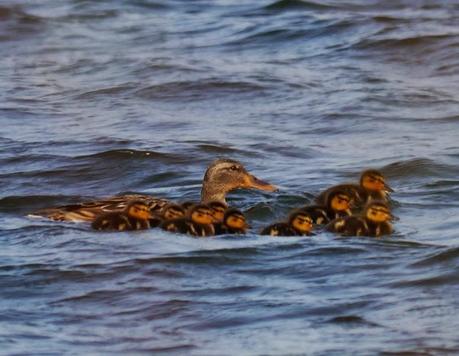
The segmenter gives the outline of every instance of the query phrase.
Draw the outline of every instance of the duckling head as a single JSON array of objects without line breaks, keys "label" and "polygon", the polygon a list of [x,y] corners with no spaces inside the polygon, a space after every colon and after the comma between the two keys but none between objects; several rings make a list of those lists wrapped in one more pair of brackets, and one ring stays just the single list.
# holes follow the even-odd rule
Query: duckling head
[{"label": "duckling head", "polygon": [[367,204],[367,205],[364,211],[365,218],[375,223],[389,222],[397,219],[391,212],[387,204],[383,202],[378,201],[374,201]]},{"label": "duckling head", "polygon": [[225,225],[231,229],[243,231],[245,233],[249,226],[248,225],[246,221],[246,219],[242,212],[239,210],[234,208],[230,208],[225,212],[223,220]]},{"label": "duckling head", "polygon": [[227,204],[223,202],[219,201],[213,201],[206,204],[212,209],[214,220],[214,222],[219,222],[223,221],[225,213],[225,212],[228,208]]},{"label": "duckling head", "polygon": [[129,217],[141,220],[147,220],[152,218],[152,217],[149,206],[145,202],[141,201],[131,201],[126,207],[125,211],[126,213]]},{"label": "duckling head", "polygon": [[289,225],[295,230],[302,234],[309,234],[311,231],[313,227],[313,220],[311,216],[307,212],[300,210],[299,210],[292,213],[289,218]]},{"label": "duckling head", "polygon": [[349,194],[344,191],[338,190],[337,190],[330,193],[327,198],[327,207],[335,212],[347,212],[349,216],[350,215],[351,203],[351,198]]},{"label": "duckling head", "polygon": [[204,204],[200,204],[193,207],[190,213],[190,219],[195,223],[205,225],[212,224],[214,221],[213,213],[212,209],[208,206]]},{"label": "duckling head", "polygon": [[179,205],[184,209],[185,213],[186,213],[190,212],[192,208],[196,205],[196,202],[192,201],[186,201],[184,202],[183,202]]},{"label": "duckling head", "polygon": [[371,169],[363,172],[360,179],[360,184],[365,190],[370,191],[379,191],[387,193],[394,191],[387,184],[383,175],[377,170]]},{"label": "duckling head", "polygon": [[162,216],[165,220],[169,220],[179,218],[185,216],[185,210],[182,206],[175,204],[168,204],[161,210]]},{"label": "duckling head", "polygon": [[227,159],[219,159],[210,164],[204,176],[201,194],[201,200],[204,204],[210,201],[217,201],[226,202],[225,199],[227,193],[236,189],[243,188],[249,188],[272,192],[278,190],[275,186],[257,178],[253,175],[249,173],[241,163],[235,160]]}]

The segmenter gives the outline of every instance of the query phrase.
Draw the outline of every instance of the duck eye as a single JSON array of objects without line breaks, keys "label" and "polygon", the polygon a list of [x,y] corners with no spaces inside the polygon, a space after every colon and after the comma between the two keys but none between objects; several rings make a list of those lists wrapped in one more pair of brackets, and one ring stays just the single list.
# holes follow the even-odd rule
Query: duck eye
[{"label": "duck eye", "polygon": [[230,170],[233,171],[237,171],[238,169],[239,168],[235,165],[234,165],[230,167]]}]

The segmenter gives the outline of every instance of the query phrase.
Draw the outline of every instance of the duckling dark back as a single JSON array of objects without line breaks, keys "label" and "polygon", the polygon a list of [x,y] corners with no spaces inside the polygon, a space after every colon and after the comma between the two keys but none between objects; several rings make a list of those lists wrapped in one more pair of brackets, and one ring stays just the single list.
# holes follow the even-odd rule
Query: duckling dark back
[{"label": "duckling dark back", "polygon": [[261,230],[260,235],[281,236],[296,236],[298,235],[296,231],[292,228],[291,228],[289,224],[284,222],[278,222],[280,223],[275,223],[270,225],[266,227]]},{"label": "duckling dark back", "polygon": [[103,231],[120,231],[133,230],[131,223],[127,215],[123,212],[112,212],[106,213],[100,215],[92,222],[91,227],[96,230]]},{"label": "duckling dark back", "polygon": [[314,224],[319,225],[327,224],[330,221],[327,212],[326,208],[323,206],[316,205],[312,205],[310,206],[306,206],[299,209],[309,214]]},{"label": "duckling dark back", "polygon": [[262,235],[281,236],[306,236],[311,235],[313,220],[310,214],[300,209],[292,212],[289,216],[287,222],[283,222],[277,223],[270,225],[262,230],[260,234]]},{"label": "duckling dark back", "polygon": [[338,218],[333,220],[328,224],[326,225],[325,230],[332,232],[337,233],[343,236],[365,236],[369,234],[368,227],[365,221],[362,217],[354,216],[350,216],[348,217]]}]

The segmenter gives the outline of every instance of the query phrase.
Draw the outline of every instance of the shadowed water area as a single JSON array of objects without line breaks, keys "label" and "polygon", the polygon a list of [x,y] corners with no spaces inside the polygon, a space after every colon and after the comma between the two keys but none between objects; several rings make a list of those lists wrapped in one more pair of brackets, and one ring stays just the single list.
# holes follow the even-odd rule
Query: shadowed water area
[{"label": "shadowed water area", "polygon": [[[374,0],[324,1],[276,0],[250,1],[211,0],[55,1],[7,0],[0,3],[0,340],[4,354],[129,353],[174,352],[178,354],[343,354],[405,353],[454,354],[459,352],[458,320],[459,270],[459,6],[457,1]],[[130,192],[144,193],[181,201],[199,199],[201,179],[208,164],[220,156],[240,160],[251,172],[281,188],[277,194],[241,190],[230,195],[230,203],[244,210],[253,228],[245,237],[192,238],[155,230],[118,233],[93,232],[86,224],[59,223],[25,217],[39,208]],[[399,218],[392,236],[384,238],[339,238],[323,231],[312,237],[269,238],[256,235],[262,226],[285,217],[291,209],[309,202],[319,191],[339,182],[356,180],[365,168],[381,169],[394,189],[393,211]]]}]

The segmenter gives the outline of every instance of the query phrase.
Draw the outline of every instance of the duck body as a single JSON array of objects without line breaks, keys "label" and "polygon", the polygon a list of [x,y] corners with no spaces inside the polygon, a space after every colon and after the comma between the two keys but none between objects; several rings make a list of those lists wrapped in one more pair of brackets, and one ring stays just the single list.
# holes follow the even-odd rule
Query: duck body
[{"label": "duck body", "polygon": [[150,220],[152,217],[148,205],[143,203],[143,201],[131,201],[123,211],[105,213],[101,214],[93,221],[91,225],[93,229],[107,231],[123,231],[149,229],[150,227]]},{"label": "duck body", "polygon": [[48,208],[40,210],[30,215],[31,216],[45,217],[52,220],[57,221],[90,222],[95,220],[98,215],[113,212],[119,212],[124,210],[131,201],[141,201],[149,206],[150,211],[154,214],[160,212],[163,207],[169,203],[167,199],[162,199],[144,195],[131,194],[129,195],[124,195],[108,198],[104,200],[98,200],[73,204],[52,208]]},{"label": "duck body", "polygon": [[[201,202],[219,201],[225,203],[226,194],[233,190],[242,188],[251,189],[255,189],[272,192],[276,190],[276,187],[259,179],[248,172],[240,162],[229,159],[218,159],[210,164],[205,173],[202,185],[201,196]],[[157,198],[152,196],[135,194],[136,195],[124,195],[112,197],[106,199],[42,209],[30,214],[29,217],[44,217],[56,221],[91,222],[99,215],[110,212],[121,211],[133,200],[141,200],[149,205],[152,213],[159,215],[162,208],[171,202],[166,199]]]},{"label": "duck body", "polygon": [[353,216],[335,219],[326,226],[326,230],[337,233],[343,236],[363,236],[378,237],[392,234],[393,228],[390,221],[395,219],[386,203],[381,201],[374,201],[367,204],[362,215],[360,216]]}]

